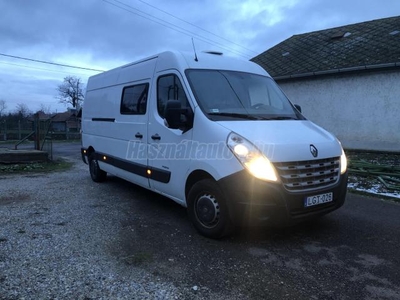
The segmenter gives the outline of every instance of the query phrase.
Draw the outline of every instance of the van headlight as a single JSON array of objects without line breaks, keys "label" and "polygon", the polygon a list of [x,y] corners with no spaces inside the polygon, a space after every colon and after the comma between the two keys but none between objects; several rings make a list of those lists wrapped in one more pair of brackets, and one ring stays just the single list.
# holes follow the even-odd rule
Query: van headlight
[{"label": "van headlight", "polygon": [[346,172],[347,168],[347,159],[345,154],[342,148],[342,153],[340,157],[340,168],[341,174],[344,174]]},{"label": "van headlight", "polygon": [[229,148],[246,169],[255,177],[263,180],[276,182],[278,179],[275,169],[271,162],[250,142],[236,133],[230,133],[227,140],[227,144]]}]

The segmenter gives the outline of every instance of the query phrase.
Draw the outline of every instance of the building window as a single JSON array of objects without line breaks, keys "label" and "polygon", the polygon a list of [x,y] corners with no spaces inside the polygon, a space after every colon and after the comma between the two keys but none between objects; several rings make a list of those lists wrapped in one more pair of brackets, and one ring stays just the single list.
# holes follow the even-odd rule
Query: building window
[{"label": "building window", "polygon": [[141,84],[132,86],[124,87],[122,94],[121,104],[120,109],[120,114],[145,114],[146,112],[147,100],[149,84]]}]

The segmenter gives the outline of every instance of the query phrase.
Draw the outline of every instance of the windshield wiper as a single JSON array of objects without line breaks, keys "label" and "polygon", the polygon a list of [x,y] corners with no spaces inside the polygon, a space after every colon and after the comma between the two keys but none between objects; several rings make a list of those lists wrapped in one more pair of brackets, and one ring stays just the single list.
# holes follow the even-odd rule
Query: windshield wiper
[{"label": "windshield wiper", "polygon": [[244,114],[240,113],[236,113],[218,112],[210,112],[212,113],[208,113],[208,115],[223,116],[238,118],[246,119],[251,120],[263,120],[264,118],[253,116],[255,115]]},{"label": "windshield wiper", "polygon": [[279,116],[275,117],[269,117],[265,119],[272,120],[298,120],[298,118],[292,117],[282,116]]}]

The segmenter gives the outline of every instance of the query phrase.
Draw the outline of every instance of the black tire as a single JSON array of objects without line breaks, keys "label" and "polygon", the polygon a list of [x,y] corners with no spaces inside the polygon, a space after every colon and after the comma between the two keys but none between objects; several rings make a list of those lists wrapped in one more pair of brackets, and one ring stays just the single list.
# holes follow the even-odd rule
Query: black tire
[{"label": "black tire", "polygon": [[219,187],[215,181],[211,179],[204,179],[194,184],[189,192],[187,201],[188,214],[195,228],[203,235],[210,238],[214,238],[218,239],[231,233],[232,227],[232,223],[230,218],[228,206],[225,198]]},{"label": "black tire", "polygon": [[91,153],[88,158],[90,175],[93,181],[96,182],[101,182],[105,181],[107,177],[107,173],[104,171],[100,169],[98,162],[95,157],[95,153]]}]

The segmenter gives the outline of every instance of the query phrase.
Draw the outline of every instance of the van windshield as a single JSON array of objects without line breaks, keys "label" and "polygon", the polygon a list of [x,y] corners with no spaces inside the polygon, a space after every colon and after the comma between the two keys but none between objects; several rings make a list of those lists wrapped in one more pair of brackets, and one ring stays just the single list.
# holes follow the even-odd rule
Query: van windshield
[{"label": "van windshield", "polygon": [[186,71],[187,77],[192,90],[200,107],[207,116],[214,120],[240,119],[259,120],[301,120],[305,119],[294,107],[273,80],[268,77],[249,73],[233,71],[211,70],[201,70],[191,69]]}]

